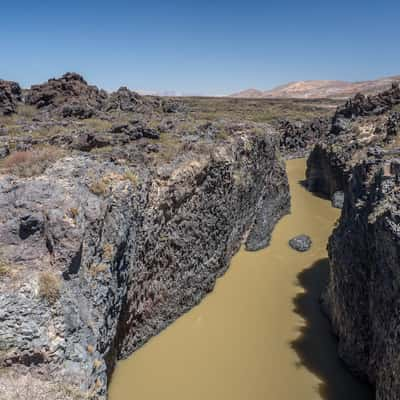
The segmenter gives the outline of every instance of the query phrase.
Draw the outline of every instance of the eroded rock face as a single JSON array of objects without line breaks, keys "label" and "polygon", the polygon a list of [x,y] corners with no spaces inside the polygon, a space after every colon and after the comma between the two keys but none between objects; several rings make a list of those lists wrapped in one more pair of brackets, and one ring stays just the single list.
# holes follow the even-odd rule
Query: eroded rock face
[{"label": "eroded rock face", "polygon": [[231,135],[225,140],[190,143],[170,161],[154,163],[140,161],[136,155],[141,148],[138,142],[136,153],[131,149],[128,157],[122,160],[123,146],[119,156],[94,155],[82,152],[64,155],[41,174],[30,178],[20,178],[3,172],[0,176],[0,351],[0,365],[8,371],[6,375],[0,375],[0,387],[7,387],[10,373],[13,381],[23,384],[26,374],[32,382],[48,380],[52,398],[73,398],[59,393],[73,393],[95,399],[106,397],[107,380],[117,358],[125,357],[198,302],[213,288],[216,278],[224,273],[232,256],[238,249],[243,238],[247,236],[253,246],[263,246],[277,219],[288,211],[289,193],[284,167],[277,154],[278,145],[276,133],[266,126],[256,132],[251,125],[229,126]]},{"label": "eroded rock face", "polygon": [[331,267],[328,287],[323,296],[325,309],[331,320],[333,328],[339,339],[339,354],[354,373],[368,380],[375,386],[377,400],[394,400],[400,398],[400,366],[398,360],[400,348],[400,309],[399,270],[400,239],[399,200],[400,180],[397,114],[391,108],[398,103],[398,87],[375,97],[366,99],[359,96],[347,104],[348,113],[340,110],[342,128],[334,127],[326,142],[316,146],[309,158],[307,172],[309,188],[330,196],[339,190],[344,192],[344,202],[341,217],[329,241],[328,250]]},{"label": "eroded rock face", "polygon": [[398,354],[400,343],[399,329],[400,325],[399,288],[397,283],[398,277],[397,266],[399,262],[400,224],[398,217],[399,206],[397,193],[398,189],[398,178],[387,169],[385,165],[378,165],[373,161],[367,160],[353,170],[352,176],[346,188],[346,199],[339,226],[335,229],[328,246],[331,268],[329,284],[325,297],[326,304],[335,332],[340,337],[339,347],[340,355],[354,372],[366,378],[376,386],[376,399],[397,399],[400,395],[400,388]]},{"label": "eroded rock face", "polygon": [[351,128],[348,122],[352,119],[359,117],[370,117],[382,115],[390,111],[395,105],[400,104],[400,88],[398,83],[393,83],[392,88],[388,90],[373,96],[366,96],[362,94],[358,94],[353,98],[349,99],[344,106],[338,108],[333,119],[333,124],[332,131],[335,135]]},{"label": "eroded rock face", "polygon": [[279,122],[278,129],[281,135],[280,144],[281,152],[290,158],[299,157],[305,157],[312,148],[315,143],[326,138],[330,131],[331,127],[329,118],[317,118],[310,121],[290,121],[286,119]]}]

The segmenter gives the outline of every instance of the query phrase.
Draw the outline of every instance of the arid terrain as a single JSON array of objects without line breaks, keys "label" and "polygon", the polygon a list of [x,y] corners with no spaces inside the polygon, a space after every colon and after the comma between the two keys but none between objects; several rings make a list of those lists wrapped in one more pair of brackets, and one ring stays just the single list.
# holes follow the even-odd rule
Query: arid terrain
[{"label": "arid terrain", "polygon": [[[373,385],[378,400],[400,399],[400,372],[397,357],[400,344],[399,240],[400,124],[400,90],[397,83],[370,97],[360,93],[345,101],[334,99],[303,99],[177,98],[140,95],[124,86],[112,94],[93,86],[77,73],[70,73],[24,90],[16,82],[0,81],[0,392],[6,400],[33,398],[37,400],[104,399],[117,360],[125,358],[198,303],[213,289],[217,278],[223,274],[243,242],[247,250],[255,251],[268,246],[275,224],[290,211],[290,195],[284,159],[308,156],[306,188],[338,203],[343,212],[329,241],[330,277],[322,302],[339,342],[339,354],[350,370]],[[362,87],[376,91],[369,83]]]}]

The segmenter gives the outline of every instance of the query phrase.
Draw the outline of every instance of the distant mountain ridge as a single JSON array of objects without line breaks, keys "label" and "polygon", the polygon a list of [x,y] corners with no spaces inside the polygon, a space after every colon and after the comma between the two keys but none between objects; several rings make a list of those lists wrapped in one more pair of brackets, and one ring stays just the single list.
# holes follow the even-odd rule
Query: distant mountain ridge
[{"label": "distant mountain ridge", "polygon": [[320,80],[298,81],[278,86],[273,89],[265,91],[254,89],[248,89],[231,95],[228,97],[241,98],[297,98],[301,99],[332,98],[347,98],[352,96],[359,92],[366,94],[371,94],[388,89],[394,82],[400,82],[400,75],[396,76],[388,77],[373,80],[356,82],[352,82],[332,80]]}]

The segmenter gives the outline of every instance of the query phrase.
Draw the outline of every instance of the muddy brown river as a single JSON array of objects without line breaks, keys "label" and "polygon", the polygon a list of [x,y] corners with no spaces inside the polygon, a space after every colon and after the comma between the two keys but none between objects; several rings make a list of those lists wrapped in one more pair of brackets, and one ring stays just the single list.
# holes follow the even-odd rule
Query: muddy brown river
[{"label": "muddy brown river", "polygon": [[[340,361],[336,352],[336,342],[330,331],[329,323],[320,311],[318,300],[327,278],[328,268],[326,246],[328,237],[339,214],[338,210],[331,207],[330,203],[307,192],[298,182],[304,179],[305,159],[287,161],[287,165],[292,197],[292,212],[279,222],[273,234],[271,245],[266,249],[256,252],[239,251],[235,256],[227,273],[218,280],[214,291],[203,300],[199,305],[183,316],[127,359],[118,363],[109,390],[111,400],[189,400],[318,400],[359,400],[373,399],[370,389],[349,374]],[[313,241],[312,250],[299,254],[286,244],[291,237],[302,233],[310,235]]]}]

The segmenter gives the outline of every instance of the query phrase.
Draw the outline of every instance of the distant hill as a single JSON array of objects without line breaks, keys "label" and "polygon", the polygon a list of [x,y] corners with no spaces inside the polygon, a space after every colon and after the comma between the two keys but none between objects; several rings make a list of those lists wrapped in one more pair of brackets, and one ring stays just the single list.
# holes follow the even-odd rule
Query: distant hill
[{"label": "distant hill", "polygon": [[256,89],[249,89],[231,95],[228,97],[245,98],[298,98],[302,99],[329,98],[345,98],[350,97],[359,92],[366,94],[372,94],[389,88],[393,82],[400,82],[400,76],[396,76],[383,78],[368,81],[352,82],[329,80],[316,80],[292,82],[284,85],[279,86],[271,90],[264,91]]}]

